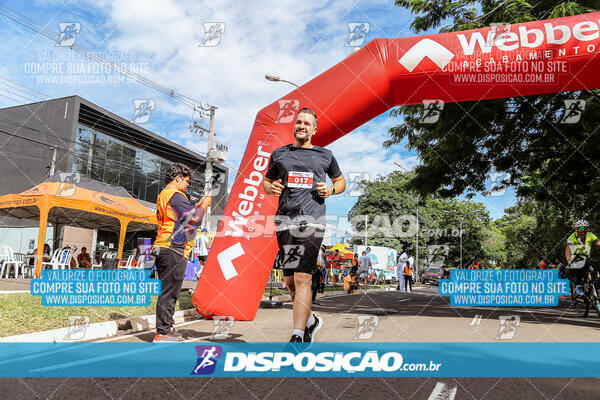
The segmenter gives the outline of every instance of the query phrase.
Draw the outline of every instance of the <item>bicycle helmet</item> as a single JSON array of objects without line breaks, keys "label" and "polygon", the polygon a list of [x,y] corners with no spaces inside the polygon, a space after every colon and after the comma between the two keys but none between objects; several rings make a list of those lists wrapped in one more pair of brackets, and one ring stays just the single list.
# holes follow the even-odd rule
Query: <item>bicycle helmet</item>
[{"label": "bicycle helmet", "polygon": [[575,228],[584,227],[589,227],[589,223],[585,220],[578,220],[574,225]]}]

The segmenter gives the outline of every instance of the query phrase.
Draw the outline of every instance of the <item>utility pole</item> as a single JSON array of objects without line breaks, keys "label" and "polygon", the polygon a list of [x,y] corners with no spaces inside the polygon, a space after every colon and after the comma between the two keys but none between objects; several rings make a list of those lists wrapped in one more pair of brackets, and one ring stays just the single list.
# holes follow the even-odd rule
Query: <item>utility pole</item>
[{"label": "utility pole", "polygon": [[417,271],[418,262],[419,258],[419,232],[420,228],[419,223],[419,211],[418,207],[419,205],[419,201],[417,198],[416,215],[417,223],[416,242],[416,249],[415,264],[414,269],[415,267],[415,271]]},{"label": "utility pole", "polygon": [[[208,197],[211,193],[212,187],[212,176],[213,174],[211,153],[213,149],[214,143],[214,123],[215,111],[216,107],[212,106],[210,108],[210,116],[208,136],[207,153],[206,162],[204,195]],[[211,207],[209,206],[203,219],[206,229],[210,230],[210,221]]]},{"label": "utility pole", "polygon": [[462,228],[463,220],[461,217],[460,226],[460,267],[458,268],[463,268],[463,264],[462,247]]},{"label": "utility pole", "polygon": [[57,146],[52,146],[52,156],[50,166],[50,170],[49,174],[50,176],[54,175],[56,167],[57,155]]}]

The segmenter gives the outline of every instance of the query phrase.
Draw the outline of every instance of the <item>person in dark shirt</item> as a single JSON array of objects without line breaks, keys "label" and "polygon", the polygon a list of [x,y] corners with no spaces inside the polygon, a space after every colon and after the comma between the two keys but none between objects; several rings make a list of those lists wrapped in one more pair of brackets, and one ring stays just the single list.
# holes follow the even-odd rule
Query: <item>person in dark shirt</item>
[{"label": "person in dark shirt", "polygon": [[[293,331],[290,342],[311,342],[322,325],[322,319],[311,313],[311,285],[313,268],[316,264],[326,225],[325,218],[326,212],[325,199],[332,195],[345,191],[345,180],[337,162],[329,150],[311,144],[311,139],[317,130],[317,117],[314,111],[304,107],[298,113],[294,128],[295,143],[275,149],[271,155],[267,171],[263,183],[265,193],[279,197],[278,209],[275,218],[276,230],[280,259],[287,260],[292,255],[290,251],[300,245],[300,253],[294,252],[293,256],[301,255],[293,262],[283,262],[284,280],[293,300]],[[327,175],[332,180],[332,187],[325,183]]]}]

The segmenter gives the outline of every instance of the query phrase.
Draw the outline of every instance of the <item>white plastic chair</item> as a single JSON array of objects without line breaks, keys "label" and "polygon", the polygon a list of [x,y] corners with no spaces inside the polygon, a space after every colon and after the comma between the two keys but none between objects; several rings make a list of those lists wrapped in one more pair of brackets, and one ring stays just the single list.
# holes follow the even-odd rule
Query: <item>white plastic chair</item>
[{"label": "white plastic chair", "polygon": [[15,274],[15,278],[18,278],[19,271],[20,269],[23,279],[24,275],[23,260],[22,255],[16,255],[11,247],[6,246],[2,246],[3,251],[4,255],[4,262],[2,268],[2,272],[6,271],[4,276],[8,279],[11,265]]},{"label": "white plastic chair", "polygon": [[75,249],[65,248],[60,250],[56,250],[51,261],[42,263],[43,266],[49,266],[53,269],[70,269],[70,263]]},{"label": "white plastic chair", "polygon": [[46,262],[42,262],[42,267],[46,267],[49,265],[54,265],[58,263],[60,252],[61,254],[61,250],[60,249],[56,249],[53,253],[52,257],[51,257],[50,261]]},{"label": "white plastic chair", "polygon": [[132,265],[135,258],[135,256],[134,255],[130,255],[127,259],[125,265],[118,267],[121,269],[130,269],[137,268],[137,267]]},{"label": "white plastic chair", "polygon": [[[91,269],[101,269],[102,267],[102,259],[106,257],[107,253],[108,252],[103,252],[100,259],[100,263],[96,264],[92,263]],[[93,259],[94,261],[94,258]]]},{"label": "white plastic chair", "polygon": [[4,274],[4,272],[6,268],[6,261],[7,257],[5,254],[4,247],[1,247],[0,250],[0,278],[2,278]]}]

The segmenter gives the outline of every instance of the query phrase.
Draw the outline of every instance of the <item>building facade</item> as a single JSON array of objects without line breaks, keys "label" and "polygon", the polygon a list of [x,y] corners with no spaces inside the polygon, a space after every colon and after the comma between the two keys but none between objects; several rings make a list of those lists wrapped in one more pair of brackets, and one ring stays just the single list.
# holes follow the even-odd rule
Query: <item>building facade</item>
[{"label": "building facade", "polygon": [[[123,187],[133,196],[152,208],[160,191],[165,186],[164,175],[169,166],[176,162],[184,163],[194,169],[196,173],[188,189],[188,196],[193,203],[197,202],[204,193],[204,173],[206,165],[205,157],[104,109],[78,96],[71,96],[57,99],[0,109],[0,195],[25,191],[47,178],[52,170],[56,172],[73,172],[112,185]],[[226,202],[228,170],[224,165],[213,165],[213,179],[211,191],[213,195],[213,215],[221,215]],[[4,223],[4,235],[0,232],[0,241],[4,243],[16,240],[15,234],[6,233],[7,226],[26,225],[26,223]],[[22,237],[24,231],[20,231],[21,238],[19,246],[12,246],[25,252],[24,243],[31,247],[31,239]],[[103,240],[99,231],[97,241],[109,243],[111,239]],[[63,236],[69,236],[69,232],[63,232]]]}]

